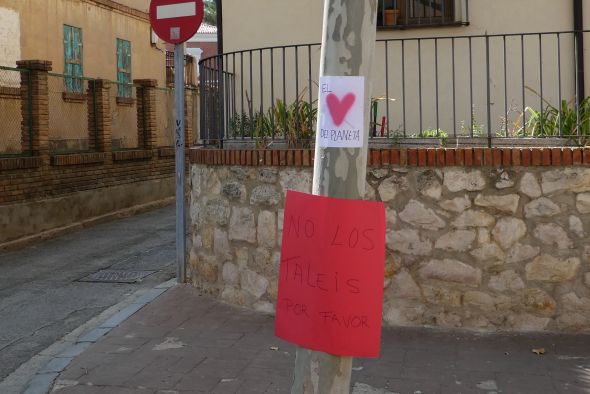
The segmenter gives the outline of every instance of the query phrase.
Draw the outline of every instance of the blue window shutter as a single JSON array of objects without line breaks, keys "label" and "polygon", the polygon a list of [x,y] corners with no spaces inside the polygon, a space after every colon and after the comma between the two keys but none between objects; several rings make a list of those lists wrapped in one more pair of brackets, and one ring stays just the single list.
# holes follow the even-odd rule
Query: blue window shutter
[{"label": "blue window shutter", "polygon": [[79,77],[83,77],[83,58],[82,35],[81,29],[72,26],[64,25],[64,83],[66,91],[83,93],[83,80]]},{"label": "blue window shutter", "polygon": [[64,77],[64,83],[66,91],[73,91],[73,82],[71,77],[73,73],[72,65],[70,62],[72,58],[72,29],[70,26],[64,25]]},{"label": "blue window shutter", "polygon": [[131,97],[131,86],[127,85],[131,83],[131,44],[128,40],[117,39],[117,81],[119,82],[118,89],[118,95],[121,97]]},{"label": "blue window shutter", "polygon": [[[74,55],[76,62],[75,67],[75,77],[83,77],[83,66],[82,62],[83,58],[82,35],[82,31],[78,28],[74,28]],[[75,81],[75,91],[83,94],[83,80],[76,78]]]}]

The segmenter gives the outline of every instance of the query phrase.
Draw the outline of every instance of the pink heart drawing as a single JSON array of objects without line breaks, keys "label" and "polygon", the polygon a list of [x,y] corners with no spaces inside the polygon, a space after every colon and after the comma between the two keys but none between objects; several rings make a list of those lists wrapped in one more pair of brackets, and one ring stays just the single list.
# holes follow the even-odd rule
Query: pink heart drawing
[{"label": "pink heart drawing", "polygon": [[344,121],[350,109],[354,103],[356,99],[355,93],[347,93],[341,101],[335,94],[331,93],[327,96],[327,105],[333,121],[338,128]]}]

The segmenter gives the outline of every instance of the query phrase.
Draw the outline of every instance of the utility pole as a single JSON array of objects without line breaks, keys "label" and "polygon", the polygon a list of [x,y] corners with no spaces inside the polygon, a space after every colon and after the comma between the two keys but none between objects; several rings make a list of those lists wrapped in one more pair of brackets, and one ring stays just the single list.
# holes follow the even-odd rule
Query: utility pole
[{"label": "utility pole", "polygon": [[[313,177],[313,194],[339,198],[360,199],[364,197],[365,189],[369,130],[371,89],[370,72],[375,50],[377,6],[377,0],[325,0],[320,76],[364,76],[365,97],[364,110],[363,146],[359,148],[345,148],[321,147],[317,140],[320,134],[320,118],[316,134],[315,161]],[[352,357],[341,357],[297,347],[296,354],[294,381],[291,394],[332,394],[349,392],[352,366]]]},{"label": "utility pole", "polygon": [[177,283],[185,283],[186,226],[185,211],[185,147],[184,106],[185,95],[184,87],[185,83],[184,78],[185,43],[175,44],[174,64],[175,76],[175,97],[176,117],[175,140],[175,163],[176,185],[176,252],[177,274]]}]

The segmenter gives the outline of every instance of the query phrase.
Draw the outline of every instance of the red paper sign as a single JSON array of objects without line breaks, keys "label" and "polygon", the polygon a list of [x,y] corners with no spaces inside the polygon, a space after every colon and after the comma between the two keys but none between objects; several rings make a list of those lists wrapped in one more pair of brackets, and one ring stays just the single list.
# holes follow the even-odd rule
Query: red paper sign
[{"label": "red paper sign", "polygon": [[378,357],[380,348],[385,250],[385,206],[379,202],[337,199],[288,191],[284,215],[283,234],[275,328],[275,334],[281,338],[306,348],[341,356]]}]

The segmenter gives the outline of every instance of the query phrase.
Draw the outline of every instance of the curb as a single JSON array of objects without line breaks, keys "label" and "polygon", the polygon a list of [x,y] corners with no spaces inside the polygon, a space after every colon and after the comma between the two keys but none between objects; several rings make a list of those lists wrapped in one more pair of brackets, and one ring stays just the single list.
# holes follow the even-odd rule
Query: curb
[{"label": "curb", "polygon": [[60,353],[50,359],[43,367],[39,369],[26,385],[24,394],[45,394],[49,393],[55,380],[58,376],[71,362],[74,358],[82,353],[101,338],[158,297],[165,292],[176,285],[176,279],[174,278],[160,284],[144,293],[141,296],[118,312],[111,316],[94,328],[84,333],[74,342]]}]

